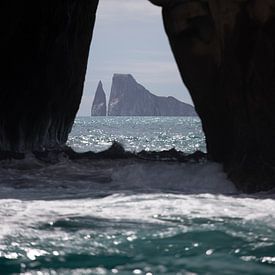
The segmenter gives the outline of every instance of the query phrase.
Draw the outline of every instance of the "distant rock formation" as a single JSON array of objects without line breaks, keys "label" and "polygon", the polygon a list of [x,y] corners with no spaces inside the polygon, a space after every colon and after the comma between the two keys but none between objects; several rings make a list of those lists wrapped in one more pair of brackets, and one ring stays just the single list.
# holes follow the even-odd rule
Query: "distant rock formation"
[{"label": "distant rock formation", "polygon": [[154,95],[147,90],[143,86],[136,82],[132,75],[128,74],[114,74],[113,78],[111,91],[108,109],[108,115],[111,116],[195,116],[197,115],[194,109],[191,105],[181,102],[173,97],[162,97]]},{"label": "distant rock formation", "polygon": [[91,116],[106,116],[107,112],[106,95],[103,88],[102,83],[101,81],[100,81],[97,88],[94,99],[91,111]]}]

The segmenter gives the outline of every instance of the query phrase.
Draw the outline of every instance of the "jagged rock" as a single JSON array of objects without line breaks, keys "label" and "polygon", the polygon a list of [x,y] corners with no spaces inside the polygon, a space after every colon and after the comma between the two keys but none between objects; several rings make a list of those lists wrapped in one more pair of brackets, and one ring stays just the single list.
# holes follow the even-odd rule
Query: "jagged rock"
[{"label": "jagged rock", "polygon": [[106,108],[106,95],[103,88],[102,83],[101,81],[100,81],[97,88],[92,106],[91,112],[91,116],[106,116],[107,112]]},{"label": "jagged rock", "polygon": [[147,90],[134,79],[132,75],[128,74],[114,74],[113,78],[111,91],[108,110],[108,115],[111,116],[195,116],[196,114],[194,108],[190,105],[182,102],[172,97],[162,97],[154,95]]},{"label": "jagged rock", "polygon": [[208,154],[210,159],[224,164],[225,169],[240,189],[249,192],[254,192],[275,188],[275,114],[274,110],[275,100],[275,0],[196,0],[192,1],[176,0],[149,0],[155,4],[163,6],[163,18],[166,31],[176,60],[183,79],[190,92],[197,111],[201,119],[206,138]]}]

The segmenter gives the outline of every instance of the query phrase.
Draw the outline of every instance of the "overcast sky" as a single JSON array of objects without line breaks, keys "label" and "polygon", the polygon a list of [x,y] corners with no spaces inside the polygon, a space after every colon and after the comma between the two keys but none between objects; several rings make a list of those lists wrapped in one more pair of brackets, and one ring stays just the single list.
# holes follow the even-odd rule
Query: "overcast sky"
[{"label": "overcast sky", "polygon": [[191,99],[181,79],[167,40],[164,30],[161,15],[161,8],[152,5],[148,0],[100,0],[97,15],[93,38],[90,53],[83,98],[78,115],[82,116],[86,116],[90,115],[90,110],[98,82],[101,80],[108,99],[110,91],[112,77],[113,73],[129,73],[133,75],[137,81],[153,93],[157,95],[168,96],[173,96],[187,103],[192,103]]}]

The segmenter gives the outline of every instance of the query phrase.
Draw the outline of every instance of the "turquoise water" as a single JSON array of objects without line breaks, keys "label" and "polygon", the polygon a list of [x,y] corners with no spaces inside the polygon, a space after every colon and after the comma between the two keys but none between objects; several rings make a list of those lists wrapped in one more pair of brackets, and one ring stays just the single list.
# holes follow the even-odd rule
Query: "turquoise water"
[{"label": "turquoise water", "polygon": [[[274,193],[264,193],[251,196],[238,193],[233,184],[228,180],[218,164],[206,162],[196,163],[152,162],[140,160],[116,160],[70,161],[63,157],[57,165],[42,164],[30,155],[23,161],[2,162],[0,168],[0,274],[182,274],[275,274],[275,208]],[[119,140],[130,150],[134,151],[139,149],[156,150],[167,149],[171,147],[190,152],[197,149],[205,150],[204,140],[198,118],[78,118],[71,134],[69,144],[81,151],[89,149],[101,150],[106,148],[112,140]]]}]

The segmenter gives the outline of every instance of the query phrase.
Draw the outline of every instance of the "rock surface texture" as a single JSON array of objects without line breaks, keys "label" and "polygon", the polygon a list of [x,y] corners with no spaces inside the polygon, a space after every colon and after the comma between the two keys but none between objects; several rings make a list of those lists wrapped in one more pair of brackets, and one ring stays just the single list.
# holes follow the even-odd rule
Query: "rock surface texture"
[{"label": "rock surface texture", "polygon": [[107,109],[106,102],[106,95],[103,88],[102,82],[100,81],[97,88],[92,106],[91,112],[91,116],[106,116],[107,112],[106,107]]},{"label": "rock surface texture", "polygon": [[70,0],[50,1],[2,1],[0,5],[0,31],[1,35],[0,52],[0,97],[0,152],[7,151],[19,152],[30,151],[41,151],[53,148],[62,147],[65,143],[72,126],[81,99],[89,50],[98,0]]},{"label": "rock surface texture", "polygon": [[275,187],[275,116],[274,108],[275,104],[275,0],[269,0],[176,0],[149,0],[153,3],[163,7],[163,18],[166,31],[175,57],[183,79],[189,89],[195,105],[196,110],[201,118],[206,137],[208,153],[211,160],[222,162],[231,179],[244,191],[251,192],[270,189]]},{"label": "rock surface texture", "polygon": [[173,97],[162,97],[154,95],[147,90],[134,79],[132,75],[126,74],[114,74],[112,84],[108,112],[108,116],[195,116],[196,112],[192,106],[179,101]]}]

